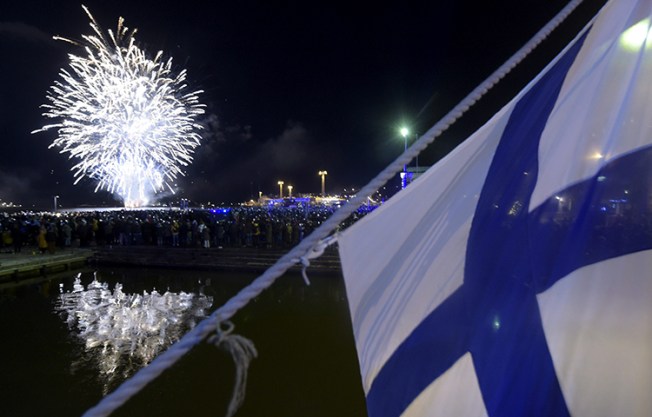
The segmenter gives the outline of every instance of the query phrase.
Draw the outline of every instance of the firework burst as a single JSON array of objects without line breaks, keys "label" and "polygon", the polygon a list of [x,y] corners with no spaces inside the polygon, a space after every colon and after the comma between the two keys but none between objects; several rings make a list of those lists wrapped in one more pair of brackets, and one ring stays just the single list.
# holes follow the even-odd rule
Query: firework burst
[{"label": "firework burst", "polygon": [[57,130],[58,136],[49,147],[60,147],[60,151],[79,161],[72,167],[76,184],[85,177],[97,181],[96,191],[106,190],[120,197],[126,206],[141,206],[147,204],[152,196],[167,189],[174,193],[173,181],[191,161],[194,150],[200,143],[198,116],[205,111],[197,99],[202,90],[187,92],[185,69],[174,75],[171,58],[164,61],[160,50],[152,60],[136,44],[134,36],[136,32],[125,27],[123,18],[119,18],[116,33],[109,29],[104,34],[86,7],[82,6],[89,18],[94,35],[84,35],[82,43],[59,37],[54,38],[83,47],[84,56],[69,54],[69,69],[60,70],[60,79],[48,90],[44,116],[58,121],[35,131]]}]

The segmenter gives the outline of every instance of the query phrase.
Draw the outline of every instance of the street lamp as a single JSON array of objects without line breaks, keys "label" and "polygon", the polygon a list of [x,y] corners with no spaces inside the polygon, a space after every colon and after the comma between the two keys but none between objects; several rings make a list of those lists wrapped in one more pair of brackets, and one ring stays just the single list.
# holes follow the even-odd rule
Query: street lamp
[{"label": "street lamp", "polygon": [[54,198],[54,212],[57,212],[58,200],[59,196],[57,195],[55,195]]},{"label": "street lamp", "polygon": [[283,197],[283,186],[284,182],[282,181],[278,181],[279,189],[280,198],[282,199]]},{"label": "street lamp", "polygon": [[287,187],[289,192],[289,198],[293,197],[292,196],[293,185],[292,187],[292,185],[288,185]]},{"label": "street lamp", "polygon": [[[408,151],[407,150],[407,139],[409,132],[409,131],[406,127],[402,127],[400,130],[400,134],[404,139],[404,152]],[[401,175],[402,181],[402,186],[403,190],[406,187],[407,183],[407,166],[408,165],[404,164],[402,176]]]},{"label": "street lamp", "polygon": [[320,171],[319,170],[318,175],[321,176],[321,196],[324,197],[325,197],[325,176],[328,174],[327,171]]}]

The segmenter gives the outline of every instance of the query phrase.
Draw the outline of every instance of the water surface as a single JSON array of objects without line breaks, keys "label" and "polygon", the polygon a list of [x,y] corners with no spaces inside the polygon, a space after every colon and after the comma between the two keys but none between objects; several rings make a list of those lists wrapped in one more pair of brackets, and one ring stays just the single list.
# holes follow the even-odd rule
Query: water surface
[{"label": "water surface", "polygon": [[[0,287],[0,416],[79,416],[141,366],[159,341],[166,343],[182,334],[202,313],[209,314],[254,278],[254,274],[126,268],[101,268],[71,272],[46,280],[25,285]],[[364,401],[342,276],[311,276],[312,285],[306,286],[298,274],[287,274],[232,318],[237,332],[253,341],[259,355],[250,365],[246,401],[236,416],[366,416]],[[209,344],[201,344],[116,412],[112,416],[224,416],[233,386],[235,369],[229,355]],[[121,343],[108,343],[106,323],[121,319],[124,335]],[[88,297],[80,314],[71,313],[74,299],[79,301],[80,288]],[[144,322],[150,333],[144,334],[123,322]],[[89,287],[94,279],[104,286],[89,294]],[[117,297],[133,309],[118,309]],[[75,295],[74,282],[79,271],[81,275]],[[148,312],[134,310],[146,303]],[[181,314],[183,305],[192,311]],[[99,295],[103,290],[106,297],[103,302]]]}]

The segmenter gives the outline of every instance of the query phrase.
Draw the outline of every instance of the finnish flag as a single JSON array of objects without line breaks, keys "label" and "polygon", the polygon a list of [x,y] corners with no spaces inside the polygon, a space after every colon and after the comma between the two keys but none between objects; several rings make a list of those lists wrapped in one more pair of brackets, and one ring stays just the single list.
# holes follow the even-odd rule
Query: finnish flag
[{"label": "finnish flag", "polygon": [[428,416],[571,416],[575,417],[652,416],[652,1],[619,0],[608,3],[586,29],[524,90],[470,138],[386,204],[345,231],[338,240],[369,417]]}]

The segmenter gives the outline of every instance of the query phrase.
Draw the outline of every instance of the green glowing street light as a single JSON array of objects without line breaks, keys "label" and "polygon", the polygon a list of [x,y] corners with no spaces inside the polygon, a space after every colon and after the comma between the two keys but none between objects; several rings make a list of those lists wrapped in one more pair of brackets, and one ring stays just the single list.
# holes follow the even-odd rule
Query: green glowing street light
[{"label": "green glowing street light", "polygon": [[[404,152],[408,151],[407,150],[407,140],[409,133],[409,129],[406,127],[401,127],[399,132],[404,139]],[[404,164],[402,178],[402,188],[405,188],[407,184],[407,164]]]}]

